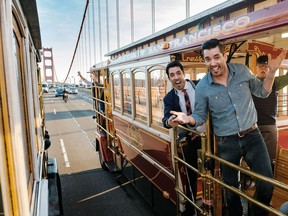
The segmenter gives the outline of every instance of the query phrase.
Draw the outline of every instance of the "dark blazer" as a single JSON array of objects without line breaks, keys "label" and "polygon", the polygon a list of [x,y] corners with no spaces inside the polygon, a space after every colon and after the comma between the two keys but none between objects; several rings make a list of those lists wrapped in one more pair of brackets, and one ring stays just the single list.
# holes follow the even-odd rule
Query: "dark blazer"
[{"label": "dark blazer", "polygon": [[[171,116],[170,111],[174,111],[181,112],[181,109],[179,103],[179,98],[177,94],[175,93],[175,89],[173,88],[167,93],[163,100],[164,102],[164,117],[162,118],[163,126],[168,129],[171,128],[167,123],[170,116]],[[186,80],[189,81],[194,89],[195,89],[196,85],[198,82],[199,81],[194,81]]]}]

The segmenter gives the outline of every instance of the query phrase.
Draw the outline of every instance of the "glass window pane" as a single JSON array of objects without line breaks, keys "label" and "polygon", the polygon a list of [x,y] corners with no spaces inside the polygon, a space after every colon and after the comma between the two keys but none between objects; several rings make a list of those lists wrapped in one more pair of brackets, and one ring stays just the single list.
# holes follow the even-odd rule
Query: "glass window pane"
[{"label": "glass window pane", "polygon": [[152,124],[157,126],[161,126],[162,128],[162,119],[164,110],[163,99],[166,94],[167,85],[167,81],[165,75],[165,70],[164,68],[162,69],[158,69],[151,71],[150,75],[151,85],[151,94],[152,114]]},{"label": "glass window pane", "polygon": [[140,71],[141,72],[136,72],[134,75],[135,91],[135,95],[136,113],[136,118],[145,121],[147,121],[147,108],[146,106],[147,102],[146,87],[146,77],[144,72]]},{"label": "glass window pane", "polygon": [[[27,143],[27,137],[25,137],[26,128],[25,121],[26,123],[25,117],[26,117],[24,109],[24,106],[25,102],[23,97],[22,97],[24,94],[22,90],[22,85],[23,78],[21,68],[20,54],[20,50],[21,48],[19,43],[18,42],[17,37],[14,33],[13,38],[13,49],[14,59],[13,59],[16,71],[17,78],[17,82],[15,85],[15,90],[19,92],[18,93],[19,97],[17,101],[19,102],[18,105],[21,115],[20,125],[18,125],[21,129],[19,130],[23,131],[22,135],[23,141],[21,142],[26,143]],[[29,165],[29,157],[28,152],[29,152],[28,148],[29,148],[28,144],[27,144],[24,149],[25,163],[25,169],[27,185],[28,188],[28,186],[30,175],[32,172]]]},{"label": "glass window pane", "polygon": [[131,97],[132,97],[131,93],[131,80],[130,73],[126,72],[124,73],[122,73],[123,91],[123,107],[124,113],[126,113],[130,115],[132,114]]},{"label": "glass window pane", "polygon": [[113,74],[113,85],[114,95],[113,93],[114,101],[114,110],[119,111],[121,111],[120,94],[120,81],[119,74]]}]

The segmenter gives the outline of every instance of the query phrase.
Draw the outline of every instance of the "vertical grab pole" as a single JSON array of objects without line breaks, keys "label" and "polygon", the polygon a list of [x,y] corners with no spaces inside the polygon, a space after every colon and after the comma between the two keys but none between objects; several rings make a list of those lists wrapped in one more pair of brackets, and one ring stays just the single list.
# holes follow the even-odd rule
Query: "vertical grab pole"
[{"label": "vertical grab pole", "polygon": [[[222,215],[222,205],[223,201],[222,196],[222,187],[219,183],[215,182],[214,181],[213,188],[213,205],[214,203],[213,215]],[[216,160],[215,159],[214,166],[214,178],[216,178],[221,179],[220,164],[220,162]],[[216,156],[217,152],[216,137],[214,136],[213,135],[214,141],[214,153]]]},{"label": "vertical grab pole", "polygon": [[205,134],[201,134],[201,160],[200,157],[198,161],[200,169],[202,178],[203,179],[202,184],[202,201],[204,209],[204,214],[209,216],[212,215],[212,183],[211,178],[207,178],[207,176],[211,176],[211,171],[209,163],[211,162],[209,156],[210,154],[211,156],[211,145],[210,147],[211,141],[211,137],[210,120],[210,116],[208,113],[208,117],[206,123],[206,135],[207,133],[206,137]]},{"label": "vertical grab pole", "polygon": [[179,191],[179,172],[178,159],[175,158],[176,156],[177,158],[179,157],[178,152],[178,145],[177,138],[178,134],[177,132],[177,128],[173,128],[174,147],[174,154],[175,154],[174,159],[175,173],[175,181],[176,199],[176,216],[180,216],[180,196],[177,190],[178,189]]}]

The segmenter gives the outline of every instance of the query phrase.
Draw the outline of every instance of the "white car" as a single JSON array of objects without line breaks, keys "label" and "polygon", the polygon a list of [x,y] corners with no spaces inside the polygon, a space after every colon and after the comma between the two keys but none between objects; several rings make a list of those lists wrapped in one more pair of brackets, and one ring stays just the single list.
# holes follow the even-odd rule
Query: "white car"
[{"label": "white car", "polygon": [[78,94],[78,89],[75,87],[71,87],[68,89],[69,93],[70,94]]}]

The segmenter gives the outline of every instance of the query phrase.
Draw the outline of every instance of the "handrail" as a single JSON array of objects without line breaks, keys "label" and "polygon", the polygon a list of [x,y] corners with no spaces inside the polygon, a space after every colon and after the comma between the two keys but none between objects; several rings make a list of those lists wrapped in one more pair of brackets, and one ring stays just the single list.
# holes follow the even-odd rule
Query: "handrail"
[{"label": "handrail", "polygon": [[[201,136],[201,155],[198,155],[198,170],[187,163],[179,157],[178,152],[179,142],[177,142],[177,128],[174,128],[175,141],[176,145],[174,147],[175,157],[174,155],[175,171],[175,178],[176,186],[175,184],[177,211],[177,215],[180,215],[180,209],[181,199],[185,199],[197,209],[201,214],[206,215],[212,215],[212,208],[211,210],[212,202],[212,184],[218,184],[242,197],[264,209],[276,215],[284,216],[284,214],[272,207],[264,204],[255,199],[239,189],[231,186],[225,183],[219,178],[213,176],[210,170],[206,167],[205,162],[208,160],[212,159],[219,163],[224,164],[239,171],[262,181],[264,181],[274,185],[275,186],[288,191],[288,185],[285,184],[277,180],[258,174],[247,169],[224,160],[211,152],[211,136],[209,124],[210,122],[209,116],[206,125],[207,129],[206,133],[200,133],[194,130],[189,129],[182,126],[177,127]],[[188,198],[180,188],[180,184],[178,163],[182,164],[192,171],[198,173],[202,178],[202,203],[203,209],[199,208],[190,198]]]}]

